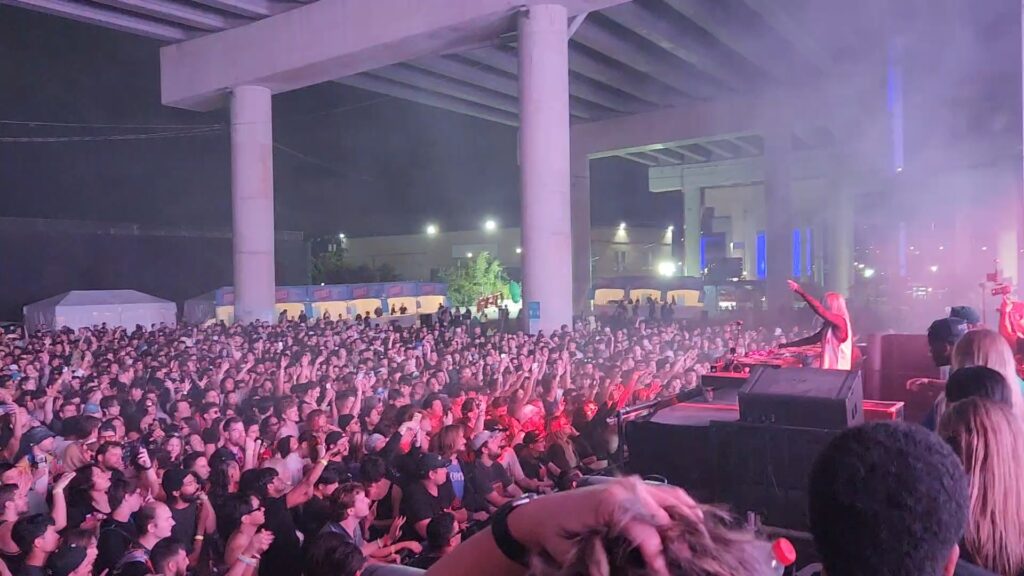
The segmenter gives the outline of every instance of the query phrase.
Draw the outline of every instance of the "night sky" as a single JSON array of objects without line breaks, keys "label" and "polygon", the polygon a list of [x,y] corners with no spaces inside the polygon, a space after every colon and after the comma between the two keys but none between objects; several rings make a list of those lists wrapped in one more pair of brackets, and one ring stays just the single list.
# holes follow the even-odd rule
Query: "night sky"
[{"label": "night sky", "polygon": [[[275,150],[276,228],[317,234],[343,232],[353,236],[419,232],[429,220],[449,230],[476,228],[488,215],[506,225],[518,225],[519,211],[515,129],[471,117],[330,83],[274,97],[275,143],[293,151]],[[0,216],[71,219],[179,226],[230,227],[230,170],[228,133],[224,130],[210,135],[145,140],[42,143],[0,143]],[[7,6],[0,6],[0,120],[104,124],[212,125],[227,122],[226,110],[197,114],[160,105],[158,41]],[[668,224],[668,214],[681,214],[681,197],[647,193],[646,167],[626,160],[611,159],[592,162],[592,219],[596,226],[622,222],[660,226]],[[31,127],[0,124],[0,137],[91,136],[168,131],[164,129],[77,127]]]}]

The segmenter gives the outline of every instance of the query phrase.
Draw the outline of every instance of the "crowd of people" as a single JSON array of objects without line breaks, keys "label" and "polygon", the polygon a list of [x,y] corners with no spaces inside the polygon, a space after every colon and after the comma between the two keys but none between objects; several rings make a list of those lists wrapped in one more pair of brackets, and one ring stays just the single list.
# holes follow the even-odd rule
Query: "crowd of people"
[{"label": "crowd of people", "polygon": [[[769,543],[716,508],[700,505],[678,488],[622,477],[618,431],[610,417],[621,408],[698,389],[700,376],[721,358],[789,343],[798,332],[636,319],[614,329],[589,321],[537,336],[489,329],[449,314],[431,326],[401,327],[319,319],[287,320],[275,324],[82,328],[3,336],[0,353],[0,574],[35,576],[264,575],[348,576],[382,574],[608,574],[777,575]],[[1008,345],[999,335],[954,316],[928,331],[936,363],[953,366],[947,379],[914,382],[913,386],[942,386],[931,426],[875,423],[842,433],[821,455],[810,480],[811,528],[828,575],[1024,574],[1024,492],[1024,436],[1021,387]]]},{"label": "crowd of people", "polygon": [[[619,471],[617,430],[608,417],[623,407],[695,389],[712,362],[730,350],[772,346],[792,335],[777,331],[636,321],[618,330],[587,322],[536,336],[484,328],[451,313],[432,325],[413,328],[305,318],[271,324],[117,328],[104,326],[5,336],[0,342],[0,561],[7,574],[79,575],[282,574],[300,570],[311,576],[432,567],[474,532],[490,530],[496,511],[524,496],[557,492],[556,503],[588,476],[615,476]],[[645,488],[630,485],[623,498],[645,494]]]}]

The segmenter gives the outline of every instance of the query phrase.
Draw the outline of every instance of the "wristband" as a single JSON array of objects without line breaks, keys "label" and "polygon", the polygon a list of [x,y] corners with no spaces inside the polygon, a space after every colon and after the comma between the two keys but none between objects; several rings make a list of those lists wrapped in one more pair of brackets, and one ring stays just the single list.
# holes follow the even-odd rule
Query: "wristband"
[{"label": "wristband", "polygon": [[324,459],[319,460],[319,464],[320,464],[326,467],[329,462],[330,461],[326,458],[322,458]]},{"label": "wristband", "polygon": [[194,541],[200,542],[204,541],[205,537],[202,535],[197,535],[194,537]]},{"label": "wristband", "polygon": [[239,555],[237,560],[249,566],[254,566],[258,563],[258,559],[256,558]]},{"label": "wristband", "polygon": [[510,514],[517,508],[532,500],[534,496],[525,496],[502,505],[491,517],[491,525],[492,535],[497,546],[504,556],[513,562],[525,567],[529,565],[529,551],[526,546],[516,539],[510,532],[507,521]]}]

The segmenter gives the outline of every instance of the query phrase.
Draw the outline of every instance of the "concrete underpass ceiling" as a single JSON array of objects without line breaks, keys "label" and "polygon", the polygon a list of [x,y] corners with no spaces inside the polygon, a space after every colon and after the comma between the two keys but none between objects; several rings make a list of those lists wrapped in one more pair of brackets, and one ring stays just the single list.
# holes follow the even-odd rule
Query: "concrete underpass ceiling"
[{"label": "concrete underpass ceiling", "polygon": [[[879,15],[875,2],[852,3],[845,0],[636,0],[586,15],[570,41],[570,84],[572,120],[577,124],[722,98],[749,95],[776,88],[810,83],[854,53],[876,32]],[[338,79],[340,83],[513,126],[518,123],[516,31],[509,30],[489,44],[464,52],[426,57]],[[303,6],[303,1],[259,0],[0,0],[0,4],[16,6],[174,43],[249,24]],[[761,155],[764,143],[758,134],[743,134],[695,142],[680,142],[615,153],[648,166],[695,163]],[[797,134],[794,144],[815,147],[828,136]]]}]

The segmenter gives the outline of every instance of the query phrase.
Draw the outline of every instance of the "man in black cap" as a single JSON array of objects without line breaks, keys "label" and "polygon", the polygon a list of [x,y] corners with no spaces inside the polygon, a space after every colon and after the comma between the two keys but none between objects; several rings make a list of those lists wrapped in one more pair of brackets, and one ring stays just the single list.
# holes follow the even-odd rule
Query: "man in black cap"
[{"label": "man in black cap", "polygon": [[[412,482],[403,493],[400,509],[402,514],[407,518],[406,530],[408,538],[420,540],[426,537],[426,529],[429,522],[435,515],[451,510],[454,500],[454,494],[451,484],[447,482],[447,467],[449,463],[439,455],[428,453],[421,454],[416,463],[417,480]],[[461,511],[462,523],[466,520],[465,511]]]},{"label": "man in black cap", "polygon": [[85,546],[79,546],[63,544],[47,559],[46,568],[49,572],[49,576],[70,576],[74,574],[88,574],[92,573],[97,553],[95,545]]},{"label": "man in black cap", "polygon": [[197,558],[206,534],[215,530],[213,511],[201,490],[201,484],[195,474],[180,468],[171,468],[164,473],[161,483],[169,509],[175,522],[172,532],[172,537],[189,546]]},{"label": "man in black cap", "polygon": [[948,377],[953,347],[968,330],[967,323],[963,319],[950,317],[937,320],[930,325],[927,332],[927,340],[930,355],[934,363],[940,370],[940,379],[924,378],[913,378],[907,382],[907,389],[916,390],[926,386],[944,386],[945,382]]},{"label": "man in black cap", "polygon": [[21,518],[15,522],[11,532],[11,538],[21,552],[26,555],[24,563],[20,571],[13,576],[46,576],[45,566],[50,554],[57,549],[60,539],[51,517],[43,514],[33,514]]},{"label": "man in black cap", "polygon": [[19,452],[15,462],[25,457],[33,469],[46,471],[30,485],[29,500],[29,512],[34,513],[48,512],[49,508],[46,502],[46,495],[49,483],[49,468],[55,446],[54,439],[56,435],[48,428],[44,426],[35,426],[24,433],[21,438]]}]

